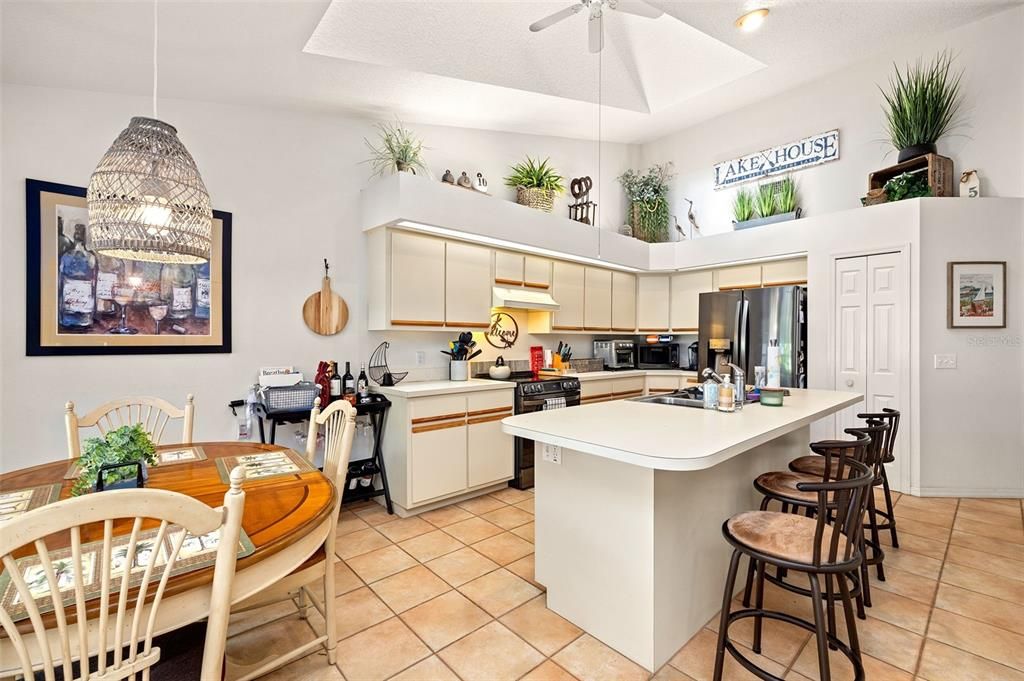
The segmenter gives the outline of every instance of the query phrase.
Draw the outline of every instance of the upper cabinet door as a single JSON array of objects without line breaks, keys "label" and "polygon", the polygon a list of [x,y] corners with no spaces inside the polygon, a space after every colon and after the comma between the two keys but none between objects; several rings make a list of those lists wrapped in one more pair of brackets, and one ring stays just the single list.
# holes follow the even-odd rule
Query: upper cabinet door
[{"label": "upper cabinet door", "polygon": [[761,264],[753,264],[751,265],[744,265],[722,268],[717,271],[718,284],[717,285],[718,290],[725,290],[751,288],[756,288],[761,287],[762,281]]},{"label": "upper cabinet door", "polygon": [[767,262],[762,264],[762,278],[764,286],[807,284],[807,258],[797,258],[783,261]]},{"label": "upper cabinet door", "polygon": [[713,274],[711,270],[705,271],[679,273],[671,276],[671,328],[675,331],[697,331],[698,327],[699,305],[699,294],[713,291]]},{"label": "upper cabinet door", "polygon": [[552,295],[560,306],[559,311],[552,313],[552,330],[583,330],[584,324],[584,266],[561,261],[554,261],[552,268]]},{"label": "upper cabinet door", "polygon": [[445,322],[447,326],[477,328],[488,328],[492,301],[491,250],[485,247],[452,241],[447,243],[445,263]]},{"label": "upper cabinet door", "polygon": [[612,314],[612,271],[590,267],[585,267],[585,290],[584,329],[589,330],[610,330]]},{"label": "upper cabinet door", "polygon": [[613,271],[612,276],[611,326],[613,331],[622,331],[633,332],[636,327],[636,275],[629,273]]},{"label": "upper cabinet door", "polygon": [[552,263],[549,259],[528,255],[525,257],[524,272],[524,286],[539,289],[549,289],[551,285],[551,277]]},{"label": "upper cabinet door", "polygon": [[445,242],[439,239],[401,231],[394,231],[391,235],[391,285],[390,320],[392,325],[407,326],[443,326],[445,319]]},{"label": "upper cabinet door", "polygon": [[653,331],[667,331],[670,327],[670,279],[668,275],[638,276],[637,328],[642,332]]},{"label": "upper cabinet door", "polygon": [[505,251],[495,251],[495,267],[494,280],[496,284],[508,286],[521,286],[524,282],[524,255]]}]

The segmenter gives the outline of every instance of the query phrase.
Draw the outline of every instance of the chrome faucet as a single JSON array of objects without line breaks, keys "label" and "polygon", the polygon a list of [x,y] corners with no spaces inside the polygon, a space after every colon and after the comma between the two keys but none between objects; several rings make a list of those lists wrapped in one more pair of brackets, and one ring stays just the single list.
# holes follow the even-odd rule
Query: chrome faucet
[{"label": "chrome faucet", "polygon": [[737,407],[741,408],[746,401],[745,376],[743,369],[732,363],[727,364],[733,370],[732,380],[735,390],[735,401]]},{"label": "chrome faucet", "polygon": [[719,384],[724,384],[724,378],[709,367],[704,369],[701,375],[705,380],[709,378]]}]

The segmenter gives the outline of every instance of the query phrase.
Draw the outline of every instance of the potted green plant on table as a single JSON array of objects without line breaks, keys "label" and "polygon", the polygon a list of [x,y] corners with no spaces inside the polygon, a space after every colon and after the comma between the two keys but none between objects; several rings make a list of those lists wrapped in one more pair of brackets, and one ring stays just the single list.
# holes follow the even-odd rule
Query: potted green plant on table
[{"label": "potted green plant on table", "polygon": [[920,60],[914,65],[907,65],[904,72],[894,65],[895,73],[890,77],[888,90],[880,89],[885,99],[884,110],[886,117],[888,133],[892,146],[899,150],[898,163],[930,153],[936,153],[936,142],[958,123],[957,118],[962,102],[960,83],[964,71],[954,72],[952,64],[952,55],[947,51],[942,51],[929,64],[923,64]]},{"label": "potted green plant on table", "polygon": [[550,165],[549,157],[541,162],[533,159],[528,156],[525,161],[511,166],[509,175],[504,178],[506,186],[516,189],[518,204],[542,210],[549,213],[553,212],[555,195],[564,193],[563,177]]},{"label": "potted green plant on table", "polygon": [[649,243],[667,242],[669,234],[669,211],[668,200],[669,182],[674,176],[671,162],[664,164],[655,164],[642,173],[629,169],[619,176],[618,180],[626,193],[629,204],[626,222],[631,228],[634,237]]},{"label": "potted green plant on table", "polygon": [[372,178],[400,172],[409,172],[416,175],[417,170],[430,175],[422,159],[424,148],[422,141],[406,128],[398,119],[393,123],[379,123],[375,126],[378,131],[378,144],[373,144],[364,137],[364,143],[371,152],[371,157],[364,162],[371,164],[373,171]]},{"label": "potted green plant on table", "polygon": [[[78,460],[79,474],[72,487],[71,494],[77,496],[94,489],[100,469],[108,465],[139,463],[142,467],[144,477],[146,477],[146,466],[157,464],[154,444],[141,424],[122,426],[109,432],[103,437],[88,438],[83,444],[82,455]],[[129,466],[104,471],[105,486],[128,480],[137,474],[137,469]]]}]

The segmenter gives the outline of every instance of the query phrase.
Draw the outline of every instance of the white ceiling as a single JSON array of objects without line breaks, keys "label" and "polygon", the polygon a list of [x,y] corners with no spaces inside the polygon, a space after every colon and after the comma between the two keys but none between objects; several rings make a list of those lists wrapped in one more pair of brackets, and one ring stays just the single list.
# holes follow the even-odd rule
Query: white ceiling
[{"label": "white ceiling", "polygon": [[[583,12],[539,34],[530,34],[526,27],[541,16],[571,4],[572,0],[443,0],[408,2],[381,0],[206,1],[160,0],[160,96],[353,113],[378,117],[400,116],[406,121],[583,138],[598,138],[598,60],[588,53]],[[919,0],[915,2],[866,2],[862,0],[738,0],[692,1],[649,0],[667,14],[656,21],[618,15],[606,22],[606,45],[601,63],[601,139],[624,142],[643,142],[788,89],[921,34],[940,32],[1018,3],[995,0]],[[2,0],[2,74],[5,82],[145,95],[151,91],[151,1],[76,1]],[[741,34],[732,23],[751,3],[773,7],[767,24],[757,33]]]}]

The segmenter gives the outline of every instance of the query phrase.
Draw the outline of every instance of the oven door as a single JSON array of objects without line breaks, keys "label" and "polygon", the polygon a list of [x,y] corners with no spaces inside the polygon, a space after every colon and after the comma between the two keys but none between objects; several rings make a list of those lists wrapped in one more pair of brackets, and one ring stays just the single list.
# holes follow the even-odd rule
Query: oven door
[{"label": "oven door", "polygon": [[[514,440],[515,462],[515,476],[510,483],[511,486],[520,489],[528,489],[534,487],[534,474],[536,442],[532,440],[516,436]],[[530,413],[544,410],[546,399],[528,398],[517,404],[516,413]],[[566,407],[580,405],[580,395],[579,391],[566,395]]]}]

